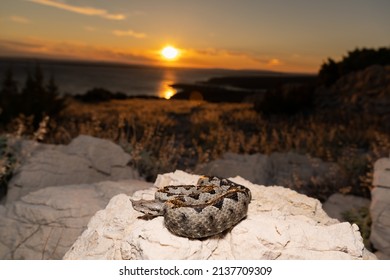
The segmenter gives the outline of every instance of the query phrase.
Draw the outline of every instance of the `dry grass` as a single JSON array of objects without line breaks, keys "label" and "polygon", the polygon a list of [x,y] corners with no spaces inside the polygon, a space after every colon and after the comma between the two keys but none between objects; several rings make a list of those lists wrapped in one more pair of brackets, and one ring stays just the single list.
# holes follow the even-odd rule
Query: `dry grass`
[{"label": "dry grass", "polygon": [[244,153],[265,153],[293,151],[321,158],[327,161],[337,162],[348,177],[348,185],[333,184],[325,187],[334,188],[333,192],[338,191],[368,195],[371,182],[373,162],[380,157],[387,156],[390,149],[390,133],[381,131],[379,126],[367,117],[337,115],[333,112],[323,112],[308,116],[276,117],[265,119],[254,111],[251,104],[213,103],[172,100],[153,100],[131,99],[129,100],[115,100],[98,104],[82,104],[70,99],[67,107],[57,119],[44,119],[38,132],[28,131],[29,118],[20,118],[15,120],[12,128],[15,133],[49,143],[67,143],[81,133],[101,138],[110,139],[119,144],[132,155],[132,164],[148,179],[153,180],[158,173],[167,172],[177,169],[190,170],[199,163],[203,163],[218,158],[225,152]]}]

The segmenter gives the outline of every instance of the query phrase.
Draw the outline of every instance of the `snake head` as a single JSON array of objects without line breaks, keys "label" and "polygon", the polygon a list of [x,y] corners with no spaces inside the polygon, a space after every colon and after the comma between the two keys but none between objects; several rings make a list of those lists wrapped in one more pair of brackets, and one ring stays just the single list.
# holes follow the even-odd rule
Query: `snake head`
[{"label": "snake head", "polygon": [[144,213],[145,215],[138,218],[149,220],[155,218],[156,216],[160,216],[164,215],[165,212],[164,203],[158,201],[152,200],[137,200],[137,201],[130,199],[131,202],[133,207],[136,211]]}]

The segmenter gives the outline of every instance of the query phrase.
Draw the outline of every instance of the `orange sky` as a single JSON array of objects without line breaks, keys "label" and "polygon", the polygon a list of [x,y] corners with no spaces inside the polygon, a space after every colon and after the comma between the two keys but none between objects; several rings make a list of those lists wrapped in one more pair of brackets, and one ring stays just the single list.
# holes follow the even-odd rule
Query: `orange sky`
[{"label": "orange sky", "polygon": [[[131,1],[117,0],[103,1],[83,0],[3,0],[0,3],[0,52],[2,56],[23,56],[107,61],[153,65],[218,68],[255,69],[296,72],[317,72],[322,62],[329,57],[338,58],[357,47],[374,47],[389,46],[390,18],[387,14],[390,9],[390,1],[380,0],[365,1],[359,0],[323,1],[298,0],[294,1],[280,0],[268,1],[240,0],[207,0],[192,1],[170,0],[135,0]],[[168,43],[180,49],[180,57],[173,61],[163,61],[160,52]]]}]

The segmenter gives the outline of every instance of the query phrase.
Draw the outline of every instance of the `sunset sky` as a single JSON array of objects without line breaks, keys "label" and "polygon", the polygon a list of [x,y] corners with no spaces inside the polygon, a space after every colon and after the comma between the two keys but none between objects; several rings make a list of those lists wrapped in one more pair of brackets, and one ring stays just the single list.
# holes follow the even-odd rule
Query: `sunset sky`
[{"label": "sunset sky", "polygon": [[[162,65],[194,67],[246,69],[258,69],[293,72],[317,72],[321,64],[328,57],[339,58],[349,50],[365,47],[373,48],[390,46],[390,0],[384,0],[292,0],[163,0],[0,0],[0,56],[16,56],[107,61],[153,65]],[[161,55],[161,49],[167,45],[175,46],[179,51],[178,59],[166,60]]]}]

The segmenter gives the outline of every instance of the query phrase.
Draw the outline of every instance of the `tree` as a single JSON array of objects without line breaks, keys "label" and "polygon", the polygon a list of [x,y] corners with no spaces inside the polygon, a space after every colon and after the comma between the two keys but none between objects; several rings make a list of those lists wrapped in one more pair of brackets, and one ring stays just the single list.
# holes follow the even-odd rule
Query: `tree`
[{"label": "tree", "polygon": [[56,84],[53,75],[45,86],[45,80],[43,72],[40,66],[36,65],[34,73],[28,72],[21,94],[18,90],[17,84],[13,77],[13,73],[11,69],[6,70],[2,84],[2,88],[0,92],[0,117],[1,123],[6,124],[21,113],[27,117],[33,116],[33,121],[34,129],[38,128],[40,122],[43,117],[48,116],[52,117],[58,114],[64,107],[64,100],[59,95],[59,90]]},{"label": "tree", "polygon": [[22,102],[21,107],[21,111],[24,115],[28,116],[32,115],[34,119],[33,123],[35,128],[37,128],[41,119],[47,115],[52,116],[57,114],[61,111],[64,106],[64,101],[59,95],[58,87],[55,83],[54,77],[51,77],[47,85],[44,84],[44,75],[39,65],[36,65],[35,71],[33,75],[29,72],[23,89],[21,95]]},{"label": "tree", "polygon": [[54,96],[59,96],[59,89],[55,82],[54,76],[51,76],[47,85],[46,89],[49,95]]},{"label": "tree", "polygon": [[390,48],[383,48],[376,49],[366,49],[368,48],[358,49],[348,52],[347,56],[344,56],[342,60],[336,63],[333,59],[329,58],[327,62],[322,65],[319,74],[319,82],[324,85],[329,86],[339,79],[341,77],[352,72],[362,70],[370,66],[375,64],[380,65],[390,65]]},{"label": "tree", "polygon": [[334,83],[339,77],[339,69],[338,65],[333,59],[329,58],[328,57],[328,62],[323,64],[320,70],[319,75],[319,82],[324,85],[328,86]]},{"label": "tree", "polygon": [[2,87],[0,93],[0,118],[2,123],[6,123],[16,115],[18,114],[17,106],[19,97],[19,93],[17,83],[14,79],[13,74],[12,68],[10,66],[5,73],[2,83]]}]

